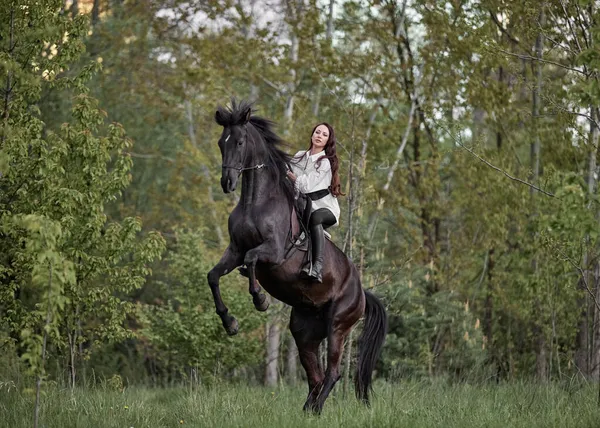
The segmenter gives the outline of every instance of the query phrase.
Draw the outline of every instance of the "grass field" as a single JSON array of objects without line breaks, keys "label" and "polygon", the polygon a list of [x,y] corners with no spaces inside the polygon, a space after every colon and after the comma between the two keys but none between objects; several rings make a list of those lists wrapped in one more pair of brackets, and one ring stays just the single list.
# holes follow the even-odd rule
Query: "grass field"
[{"label": "grass field", "polygon": [[[129,388],[122,392],[101,388],[73,391],[56,388],[45,391],[40,417],[40,427],[171,427],[182,426],[205,427],[282,427],[462,427],[600,427],[600,408],[597,403],[597,385],[538,385],[530,384],[448,385],[444,383],[409,382],[400,384],[376,383],[371,409],[364,407],[355,400],[353,395],[344,398],[340,388],[328,401],[321,416],[304,415],[301,409],[305,396],[304,388],[287,387],[274,389],[228,385],[223,385],[191,391],[183,388],[163,389]],[[0,426],[13,428],[33,426],[33,393],[20,391],[9,384],[0,384]]]}]

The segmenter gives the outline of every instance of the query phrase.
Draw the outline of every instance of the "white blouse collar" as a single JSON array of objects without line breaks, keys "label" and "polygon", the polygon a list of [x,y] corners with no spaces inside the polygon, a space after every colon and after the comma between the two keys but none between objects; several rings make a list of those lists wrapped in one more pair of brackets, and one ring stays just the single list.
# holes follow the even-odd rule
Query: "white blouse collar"
[{"label": "white blouse collar", "polygon": [[306,153],[306,157],[307,155],[310,159],[313,162],[317,160],[321,157],[325,155],[325,153],[326,152],[322,151],[314,155],[310,155],[310,150],[307,150]]}]

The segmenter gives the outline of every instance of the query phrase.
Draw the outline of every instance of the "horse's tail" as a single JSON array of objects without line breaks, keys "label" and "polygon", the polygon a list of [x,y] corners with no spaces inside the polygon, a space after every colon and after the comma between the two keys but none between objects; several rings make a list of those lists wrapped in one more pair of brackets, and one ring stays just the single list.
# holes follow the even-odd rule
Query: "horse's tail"
[{"label": "horse's tail", "polygon": [[384,306],[380,300],[370,292],[365,290],[366,303],[363,332],[358,340],[358,356],[357,369],[355,377],[355,391],[358,399],[368,404],[369,402],[369,390],[371,389],[372,373],[384,343],[387,330],[387,315]]}]

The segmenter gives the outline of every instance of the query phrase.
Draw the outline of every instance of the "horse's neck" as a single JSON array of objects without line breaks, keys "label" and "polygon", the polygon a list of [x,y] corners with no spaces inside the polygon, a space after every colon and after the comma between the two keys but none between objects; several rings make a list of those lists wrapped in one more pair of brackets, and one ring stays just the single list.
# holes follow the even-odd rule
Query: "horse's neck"
[{"label": "horse's neck", "polygon": [[268,200],[270,192],[274,183],[270,182],[267,169],[252,169],[244,172],[242,179],[242,189],[240,202],[241,202],[245,210],[250,209],[254,206],[260,205]]},{"label": "horse's neck", "polygon": [[[272,181],[270,168],[277,168],[277,165],[268,163],[268,149],[264,147],[264,141],[261,145],[262,138],[252,126],[249,130],[252,134],[253,138],[256,143],[252,151],[251,158],[246,166],[266,165],[268,166],[258,169],[250,169],[243,172],[242,179],[242,189],[240,202],[244,211],[247,212],[258,206],[262,206],[266,203],[276,203],[279,201],[273,201],[269,199],[278,193],[282,195],[285,193],[281,191],[280,184]],[[275,188],[279,188],[280,192],[274,192]]]}]

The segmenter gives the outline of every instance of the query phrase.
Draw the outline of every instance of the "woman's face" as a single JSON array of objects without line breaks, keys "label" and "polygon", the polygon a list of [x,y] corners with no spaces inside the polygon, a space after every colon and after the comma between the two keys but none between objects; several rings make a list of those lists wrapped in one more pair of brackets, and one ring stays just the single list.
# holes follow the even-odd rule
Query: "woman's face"
[{"label": "woman's face", "polygon": [[324,149],[328,141],[329,137],[329,131],[326,125],[319,125],[314,131],[311,140],[313,148],[319,151]]}]

